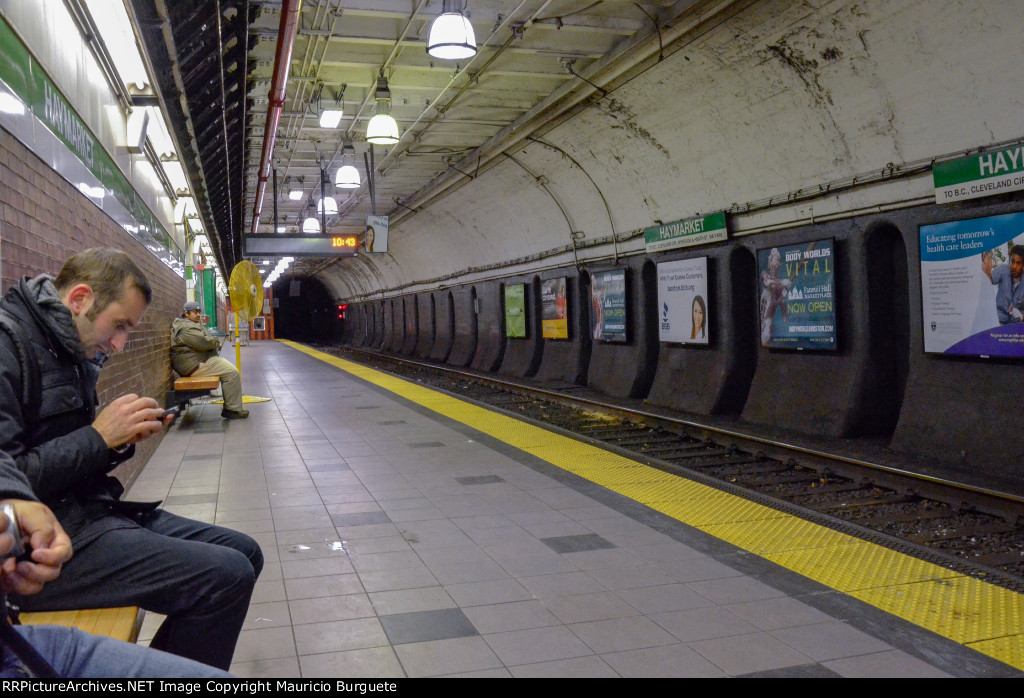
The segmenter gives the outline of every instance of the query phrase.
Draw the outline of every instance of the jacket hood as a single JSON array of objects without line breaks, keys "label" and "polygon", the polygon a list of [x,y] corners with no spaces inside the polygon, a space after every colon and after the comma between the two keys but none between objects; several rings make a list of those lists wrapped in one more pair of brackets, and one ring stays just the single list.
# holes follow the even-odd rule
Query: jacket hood
[{"label": "jacket hood", "polygon": [[[50,336],[55,344],[66,352],[77,364],[86,361],[86,359],[72,313],[63,303],[53,283],[53,277],[44,274],[33,278],[24,278],[6,294],[5,301],[24,316],[33,320]],[[98,357],[98,363],[102,364],[104,357]]]}]

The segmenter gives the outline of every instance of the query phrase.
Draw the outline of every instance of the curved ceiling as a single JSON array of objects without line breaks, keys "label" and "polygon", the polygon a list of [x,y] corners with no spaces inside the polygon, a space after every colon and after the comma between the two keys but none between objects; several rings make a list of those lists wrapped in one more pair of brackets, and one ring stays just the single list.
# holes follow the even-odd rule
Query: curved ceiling
[{"label": "curved ceiling", "polygon": [[[423,288],[642,251],[644,226],[727,209],[734,235],[931,201],[930,163],[974,149],[1020,140],[1017,91],[1007,88],[1023,57],[1014,29],[1024,21],[1024,4],[964,0],[935,14],[926,0],[795,3],[786,0],[586,1],[550,0],[472,0],[468,3],[481,51],[464,65],[431,60],[424,46],[430,22],[441,10],[440,0],[311,0],[302,4],[273,160],[282,191],[263,205],[260,232],[272,232],[273,201],[287,230],[292,233],[323,169],[334,175],[345,142],[354,142],[359,163],[371,148],[363,140],[379,73],[387,75],[403,139],[392,148],[373,147],[377,213],[392,216],[390,253],[335,260],[305,259],[292,267],[295,275],[314,275],[344,299]],[[132,2],[155,5],[157,16],[148,35],[173,59],[162,84],[166,101],[180,103],[207,188],[206,208],[220,239],[219,260],[227,270],[239,259],[238,235],[249,230],[282,2],[177,0],[171,12],[166,0]],[[359,235],[374,203],[365,184],[339,196],[340,214],[328,218],[328,230]],[[238,122],[233,75],[238,43],[248,46],[243,122]],[[341,93],[345,114],[339,129],[320,129],[316,112]],[[293,203],[283,195],[284,179],[303,183],[303,199]],[[211,6],[221,19],[220,46],[209,37]],[[218,93],[222,85],[228,108],[220,115]],[[196,36],[204,48],[181,51]],[[222,53],[202,56],[216,44]]]},{"label": "curved ceiling", "polygon": [[[321,169],[333,178],[346,143],[353,144],[359,170],[372,155],[375,189],[372,200],[365,177],[359,190],[337,190],[340,214],[328,218],[328,230],[349,234],[362,232],[367,213],[391,214],[393,226],[400,226],[404,216],[426,208],[475,176],[510,147],[562,120],[628,77],[640,64],[658,60],[659,47],[728,9],[734,0],[593,0],[472,0],[466,4],[480,49],[474,58],[460,62],[436,60],[425,52],[430,23],[441,11],[441,0],[305,0],[294,42],[283,113],[277,131],[273,162],[278,182],[278,197],[269,186],[257,232],[273,232],[275,199],[279,226],[294,234],[309,203],[318,199]],[[283,2],[268,0],[131,0],[140,31],[154,64],[164,68],[158,78],[181,142],[197,166],[190,168],[202,200],[200,210],[220,242],[215,253],[226,270],[241,259],[240,234],[250,230]],[[379,74],[387,77],[402,138],[395,147],[371,146],[365,142],[366,123],[373,114],[375,87]],[[338,129],[320,128],[318,111],[339,102],[345,113]],[[298,263],[297,274],[315,272],[322,264],[318,259]],[[304,196],[296,202],[285,196],[286,188],[301,187]]]}]

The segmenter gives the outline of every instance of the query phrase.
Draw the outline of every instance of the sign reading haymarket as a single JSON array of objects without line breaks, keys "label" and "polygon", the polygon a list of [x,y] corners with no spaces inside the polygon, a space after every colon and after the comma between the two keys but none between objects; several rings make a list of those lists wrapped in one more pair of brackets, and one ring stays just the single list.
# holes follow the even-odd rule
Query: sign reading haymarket
[{"label": "sign reading haymarket", "polygon": [[690,218],[646,229],[644,234],[646,251],[653,252],[720,241],[727,239],[726,217],[724,211],[700,217]]},{"label": "sign reading haymarket", "polygon": [[1024,190],[1024,146],[1019,145],[1003,149],[977,154],[955,160],[935,164],[932,168],[936,202],[941,204],[982,197],[1014,191]]}]

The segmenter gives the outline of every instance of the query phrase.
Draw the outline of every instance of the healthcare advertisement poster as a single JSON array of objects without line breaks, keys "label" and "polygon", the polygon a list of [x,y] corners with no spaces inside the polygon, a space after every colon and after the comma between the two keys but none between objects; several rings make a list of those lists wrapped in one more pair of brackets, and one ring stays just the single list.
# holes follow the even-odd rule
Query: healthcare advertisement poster
[{"label": "healthcare advertisement poster", "polygon": [[659,338],[661,342],[708,344],[708,284],[707,257],[657,263],[659,323]]},{"label": "healthcare advertisement poster", "polygon": [[504,292],[505,331],[508,338],[525,338],[527,334],[525,290],[525,284],[505,285]]},{"label": "healthcare advertisement poster", "polygon": [[383,215],[366,215],[366,227],[364,233],[364,248],[367,253],[388,253],[389,223],[389,216]]},{"label": "healthcare advertisement poster", "polygon": [[834,245],[831,238],[796,245],[758,249],[760,341],[765,348],[834,350],[837,346]]},{"label": "healthcare advertisement poster", "polygon": [[958,221],[919,227],[920,245],[924,348],[926,352],[974,356],[1024,357],[1024,286],[1021,282],[1024,269],[1024,212]]},{"label": "healthcare advertisement poster", "polygon": [[593,339],[609,342],[627,342],[627,316],[626,269],[618,269],[604,272],[594,272],[591,277],[591,330]]},{"label": "healthcare advertisement poster", "polygon": [[542,336],[546,339],[568,339],[567,277],[561,277],[541,281],[542,322]]}]

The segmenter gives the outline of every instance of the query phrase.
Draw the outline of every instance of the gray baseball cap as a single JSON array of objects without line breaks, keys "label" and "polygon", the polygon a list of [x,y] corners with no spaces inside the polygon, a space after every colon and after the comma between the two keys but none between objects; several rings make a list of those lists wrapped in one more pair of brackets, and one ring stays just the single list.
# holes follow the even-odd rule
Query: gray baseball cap
[{"label": "gray baseball cap", "polygon": [[184,304],[183,313],[186,313],[192,311],[200,311],[201,309],[200,304],[194,301],[191,301]]}]

